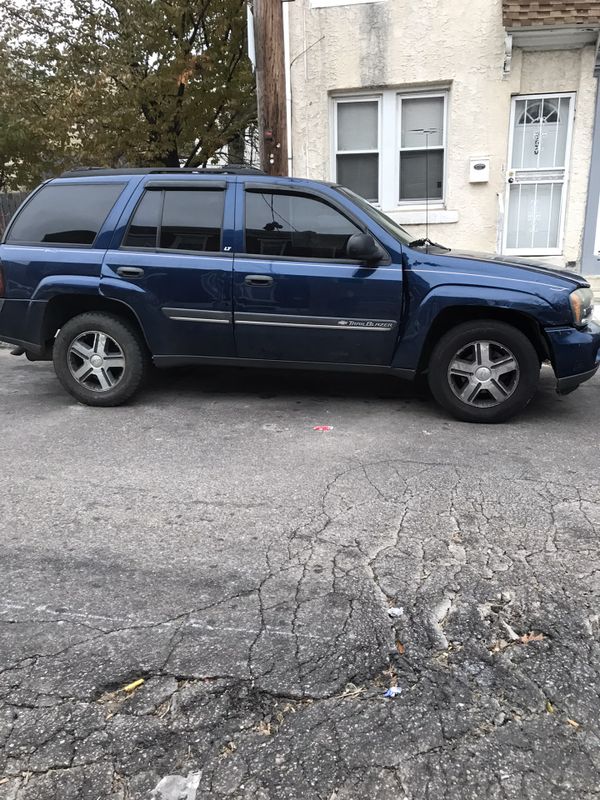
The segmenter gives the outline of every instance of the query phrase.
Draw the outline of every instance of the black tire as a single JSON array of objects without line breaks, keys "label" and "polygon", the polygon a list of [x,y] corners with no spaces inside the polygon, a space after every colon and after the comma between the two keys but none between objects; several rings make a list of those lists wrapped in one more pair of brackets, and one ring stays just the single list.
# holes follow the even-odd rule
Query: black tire
[{"label": "black tire", "polygon": [[[539,382],[540,359],[530,339],[516,328],[508,324],[491,320],[478,320],[459,325],[444,334],[437,343],[430,358],[428,379],[431,391],[437,402],[459,420],[480,423],[497,423],[505,421],[523,410],[533,398]],[[487,372],[480,372],[482,345],[492,357],[487,361],[498,374],[502,369],[509,370],[497,380],[493,371],[486,384],[480,381],[480,375],[487,376]],[[467,368],[463,377],[460,368],[463,364],[473,370],[472,375]],[[468,353],[473,353],[474,361],[466,361]],[[512,355],[512,361],[507,355],[502,362],[502,352]],[[463,394],[467,399],[461,399],[458,394]],[[510,369],[514,362],[516,368]]]},{"label": "black tire", "polygon": [[[72,318],[60,330],[55,340],[53,351],[53,361],[56,374],[64,388],[75,398],[86,405],[108,407],[124,404],[140,389],[146,378],[150,361],[147,349],[140,333],[129,321],[112,314],[103,312],[87,312]],[[78,356],[74,347],[92,348],[97,333],[104,344],[105,364],[122,362],[122,366],[109,366],[99,370],[90,368],[90,374],[85,383],[79,381],[74,375],[80,357],[82,370],[86,357]],[[102,372],[101,377],[95,378],[91,372]],[[102,340],[102,336],[109,337]]]}]

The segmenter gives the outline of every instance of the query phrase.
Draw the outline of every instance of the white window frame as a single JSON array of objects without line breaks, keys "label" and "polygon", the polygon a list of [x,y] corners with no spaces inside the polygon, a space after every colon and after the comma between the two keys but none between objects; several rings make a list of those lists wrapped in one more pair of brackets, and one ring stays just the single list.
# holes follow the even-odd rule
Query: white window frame
[{"label": "white window frame", "polygon": [[[352,96],[334,97],[333,131],[333,175],[337,175],[337,157],[347,155],[378,154],[378,200],[372,204],[376,206],[381,206],[382,188],[382,172],[381,168],[382,152],[382,100],[381,95],[371,95],[361,94]],[[377,102],[377,149],[343,150],[338,150],[338,107],[344,104],[358,102]]]},{"label": "white window frame", "polygon": [[[332,134],[330,156],[330,180],[337,182],[337,156],[341,154],[379,153],[379,200],[374,205],[387,211],[423,211],[428,204],[430,209],[445,209],[447,173],[448,108],[449,88],[438,86],[429,90],[401,91],[397,89],[386,89],[376,93],[360,92],[331,95],[331,128]],[[444,127],[442,145],[435,146],[435,150],[444,149],[444,163],[442,197],[418,200],[400,200],[400,157],[401,127],[401,104],[403,99],[418,99],[432,97],[442,97],[444,101],[443,121]],[[339,151],[337,147],[338,135],[338,104],[359,101],[378,101],[378,150],[348,151]],[[402,148],[406,151],[421,151],[425,147]]]},{"label": "white window frame", "polygon": [[[409,93],[397,93],[396,153],[397,165],[396,163],[397,183],[396,191],[397,195],[396,204],[401,208],[408,206],[425,206],[426,202],[430,206],[444,206],[446,193],[447,147],[447,115],[448,93],[441,91],[430,91],[432,92]],[[443,126],[442,145],[429,145],[428,150],[442,151],[443,155],[442,190],[441,197],[429,198],[427,202],[424,198],[401,200],[400,195],[400,163],[403,152],[422,152],[426,150],[426,146],[418,147],[402,147],[402,106],[404,100],[421,99],[441,98],[443,102],[442,122]]]},{"label": "white window frame", "polygon": [[[512,156],[514,137],[516,108],[518,100],[535,100],[547,98],[570,98],[569,117],[565,154],[564,177],[562,182],[561,213],[560,211],[558,246],[554,248],[511,248],[507,246],[510,197],[510,186],[507,182],[505,197],[505,208],[502,235],[502,253],[506,255],[527,256],[558,256],[563,255],[567,204],[569,189],[573,137],[574,131],[577,96],[575,92],[546,92],[535,94],[514,94],[511,98],[511,110],[509,124],[509,135],[507,159],[507,173],[515,171],[512,165]],[[544,170],[533,168],[520,168],[516,171],[524,173],[538,173]],[[558,182],[550,179],[546,181],[540,180],[537,184],[549,184]]]}]

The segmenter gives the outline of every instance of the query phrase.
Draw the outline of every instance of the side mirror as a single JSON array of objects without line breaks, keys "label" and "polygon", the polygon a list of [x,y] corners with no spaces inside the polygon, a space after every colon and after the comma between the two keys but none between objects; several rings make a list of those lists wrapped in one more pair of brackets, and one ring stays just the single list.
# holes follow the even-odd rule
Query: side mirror
[{"label": "side mirror", "polygon": [[371,234],[365,233],[351,235],[347,241],[346,250],[347,257],[351,259],[363,261],[368,265],[373,266],[383,259],[385,254],[381,247],[376,241]]}]

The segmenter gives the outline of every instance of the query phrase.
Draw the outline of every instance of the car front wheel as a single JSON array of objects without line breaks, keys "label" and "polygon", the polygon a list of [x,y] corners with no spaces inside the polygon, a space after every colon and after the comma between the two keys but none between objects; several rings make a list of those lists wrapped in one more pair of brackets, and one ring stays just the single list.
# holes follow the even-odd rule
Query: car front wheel
[{"label": "car front wheel", "polygon": [[138,331],[128,321],[114,315],[102,312],[88,312],[71,319],[58,331],[53,350],[53,360],[56,373],[62,385],[71,395],[84,404],[95,406],[116,406],[124,403],[131,398],[140,387],[145,379],[149,360],[145,345]]},{"label": "car front wheel", "polygon": [[462,323],[441,337],[434,349],[429,363],[429,385],[436,400],[455,417],[463,421],[487,423],[495,423],[505,421],[525,408],[534,395],[539,381],[540,363],[538,355],[530,340],[519,330],[508,324],[491,320]]}]

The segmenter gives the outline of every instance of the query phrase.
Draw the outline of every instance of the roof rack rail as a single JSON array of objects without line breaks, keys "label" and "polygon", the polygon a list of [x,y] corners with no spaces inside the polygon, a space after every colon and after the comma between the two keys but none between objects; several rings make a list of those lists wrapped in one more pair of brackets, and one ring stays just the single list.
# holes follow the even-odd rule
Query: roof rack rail
[{"label": "roof rack rail", "polygon": [[265,172],[257,168],[239,164],[229,164],[220,166],[208,167],[186,168],[153,167],[145,168],[118,168],[82,167],[73,169],[63,172],[59,177],[63,178],[74,177],[81,177],[85,175],[103,176],[120,175],[165,174],[207,174],[240,175],[250,174],[265,175]]}]

